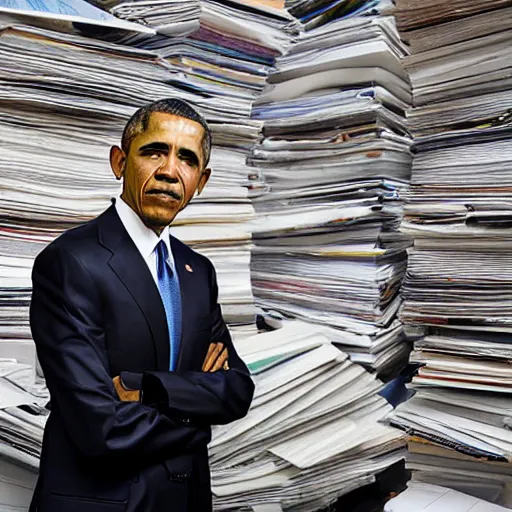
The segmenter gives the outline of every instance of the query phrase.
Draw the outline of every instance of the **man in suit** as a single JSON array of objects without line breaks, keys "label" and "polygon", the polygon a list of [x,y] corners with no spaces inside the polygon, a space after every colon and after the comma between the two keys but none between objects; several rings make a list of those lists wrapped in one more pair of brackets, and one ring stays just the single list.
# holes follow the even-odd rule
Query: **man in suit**
[{"label": "man in suit", "polygon": [[112,147],[109,161],[116,178],[123,180],[122,196],[98,218],[59,237],[37,256],[33,271],[33,291],[30,315],[32,333],[51,397],[51,411],[44,434],[39,478],[30,510],[40,512],[200,512],[212,510],[207,445],[211,436],[211,425],[228,423],[243,417],[248,411],[254,388],[248,370],[235,351],[219,308],[216,275],[212,263],[169,234],[169,225],[197,192],[201,192],[209,178],[210,131],[204,119],[188,104],[178,99],[155,101],[135,113],[124,129],[121,147]]}]

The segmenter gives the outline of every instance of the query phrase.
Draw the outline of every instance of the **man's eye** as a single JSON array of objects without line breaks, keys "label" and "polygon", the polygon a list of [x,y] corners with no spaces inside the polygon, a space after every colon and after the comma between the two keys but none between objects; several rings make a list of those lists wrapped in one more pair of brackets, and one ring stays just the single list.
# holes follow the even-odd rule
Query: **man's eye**
[{"label": "man's eye", "polygon": [[197,166],[197,162],[195,158],[192,156],[184,155],[180,155],[180,160],[184,162],[188,165],[192,167],[196,167]]},{"label": "man's eye", "polygon": [[161,151],[153,150],[143,151],[142,155],[148,157],[155,159],[159,158],[161,157],[163,153]]}]

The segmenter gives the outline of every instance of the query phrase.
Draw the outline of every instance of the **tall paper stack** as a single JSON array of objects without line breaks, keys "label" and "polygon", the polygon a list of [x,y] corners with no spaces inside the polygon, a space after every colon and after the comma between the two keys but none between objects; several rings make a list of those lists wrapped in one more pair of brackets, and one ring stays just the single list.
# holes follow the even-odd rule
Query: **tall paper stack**
[{"label": "tall paper stack", "polygon": [[[258,192],[263,187],[259,174],[246,165],[246,155],[256,141],[261,129],[261,122],[250,118],[252,104],[265,85],[268,74],[277,57],[283,54],[290,45],[295,30],[293,18],[279,7],[279,2],[217,1],[202,0],[195,5],[193,25],[183,31],[179,24],[181,20],[188,19],[187,2],[134,2],[118,4],[111,11],[127,19],[139,21],[155,28],[158,34],[154,37],[128,36],[123,42],[157,52],[179,76],[170,80],[177,86],[208,99],[208,107],[214,111],[213,117],[226,132],[226,137],[219,135],[212,165],[215,170],[214,180],[226,190],[224,197],[217,198],[217,210],[225,212],[225,216],[218,219],[216,229],[212,232],[212,220],[209,208],[201,222],[208,223],[208,231],[187,229],[186,239],[195,241],[195,245],[215,263],[218,272],[223,274],[226,283],[243,280],[243,285],[239,284],[237,300],[242,302],[246,317],[231,318],[229,306],[224,305],[223,312],[231,327],[245,319],[246,324],[238,327],[234,332],[237,336],[251,334],[251,326],[247,322],[254,314],[249,274],[250,247],[247,226],[233,223],[233,202],[244,201],[248,220],[253,211],[248,198],[248,190]],[[182,16],[171,20],[164,16],[181,10]],[[233,139],[245,137],[245,144],[233,144]],[[226,131],[225,122],[230,122],[231,126]],[[180,37],[167,37],[178,32]],[[236,306],[240,315],[241,304]]]},{"label": "tall paper stack", "polygon": [[409,114],[410,127],[416,140],[410,194],[407,199],[402,230],[415,238],[402,293],[404,301],[401,317],[412,335],[418,336],[411,360],[423,365],[413,383],[419,394],[396,411],[395,423],[413,434],[411,464],[415,478],[450,486],[492,500],[510,504],[510,464],[483,461],[512,461],[509,402],[512,385],[512,342],[512,277],[510,269],[512,230],[512,130],[510,124],[510,108],[512,93],[510,48],[512,43],[512,2],[458,1],[450,2],[399,0],[397,4],[398,27],[413,52],[404,62],[413,84],[414,107]]},{"label": "tall paper stack", "polygon": [[60,232],[83,222],[107,209],[110,198],[118,195],[118,185],[108,169],[108,153],[110,144],[118,143],[123,124],[134,111],[134,105],[150,101],[154,96],[161,97],[176,94],[176,90],[164,84],[169,71],[154,62],[155,54],[98,42],[74,35],[63,34],[21,25],[5,26],[0,34],[1,73],[0,100],[3,113],[0,123],[2,186],[0,206],[0,268],[2,301],[0,307],[0,356],[16,357],[21,361],[33,363],[33,350],[28,322],[28,306],[30,298],[30,273],[34,257]]},{"label": "tall paper stack", "polygon": [[408,53],[400,41],[392,18],[387,16],[348,16],[301,33],[289,53],[277,61],[276,69],[269,78],[269,85],[253,109],[253,118],[264,121],[264,139],[252,152],[251,163],[264,174],[268,192],[253,200],[259,216],[253,235],[256,243],[252,265],[253,288],[258,305],[268,311],[332,327],[334,339],[350,354],[352,359],[384,374],[394,371],[404,363],[408,349],[396,315],[399,305],[398,289],[405,270],[407,238],[396,232],[401,216],[401,194],[406,189],[410,173],[411,157],[404,113],[411,100],[407,76],[399,59]]},{"label": "tall paper stack", "polygon": [[[248,194],[262,187],[261,178],[246,163],[247,154],[257,141],[262,125],[261,121],[250,119],[252,104],[264,87],[270,69],[276,58],[286,51],[291,43],[293,24],[289,15],[269,4],[254,5],[244,1],[221,1],[200,1],[199,29],[181,40],[167,38],[161,35],[141,44],[146,48],[153,48],[161,54],[171,66],[182,74],[189,89],[210,99],[209,105],[215,108],[218,102],[223,102],[228,106],[218,114],[236,119],[237,127],[230,135],[234,137],[250,130],[251,139],[235,154],[232,150],[221,152],[219,147],[213,167],[226,185],[230,182],[238,185],[237,191],[244,194],[244,199],[249,207]],[[247,242],[243,247],[243,266],[233,267],[226,258],[224,268],[213,250],[203,250],[215,263],[218,271],[224,271],[227,278],[236,279],[243,268],[245,297],[252,300],[249,272],[250,246]],[[225,243],[232,254],[235,249],[235,241],[231,236]],[[226,202],[227,222],[232,212],[232,202]],[[224,314],[229,322],[228,308],[223,307]],[[219,140],[219,144],[230,144],[230,140]],[[230,165],[230,156],[237,159]],[[204,236],[211,237],[210,231]]]},{"label": "tall paper stack", "polygon": [[195,200],[178,218],[173,233],[211,257],[218,270],[221,303],[227,320],[236,333],[250,334],[255,332],[254,315],[249,269],[251,238],[247,223],[254,216],[245,184],[249,172],[245,165],[245,155],[258,135],[261,123],[249,120],[240,121],[230,109],[231,102],[185,91],[182,75],[154,52],[103,42],[76,35],[58,33],[27,26],[6,25],[0,34],[1,73],[0,98],[3,114],[0,124],[2,187],[0,206],[0,356],[15,357],[24,362],[33,362],[33,350],[28,323],[28,307],[30,296],[30,273],[33,260],[43,247],[62,231],[84,222],[102,212],[119,193],[119,187],[108,167],[108,151],[111,144],[119,144],[122,127],[136,108],[155,99],[176,96],[196,104],[211,123],[214,142],[212,161],[213,177],[204,194]]}]

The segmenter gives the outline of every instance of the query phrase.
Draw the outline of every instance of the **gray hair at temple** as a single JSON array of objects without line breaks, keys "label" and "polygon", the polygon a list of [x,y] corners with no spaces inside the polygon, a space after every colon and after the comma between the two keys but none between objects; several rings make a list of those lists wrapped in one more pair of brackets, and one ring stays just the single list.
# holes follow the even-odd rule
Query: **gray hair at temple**
[{"label": "gray hair at temple", "polygon": [[128,121],[123,132],[121,144],[123,151],[127,154],[129,150],[131,143],[136,136],[147,130],[152,113],[166,113],[189,119],[198,123],[203,127],[205,132],[202,143],[202,148],[205,168],[209,161],[211,149],[211,131],[203,116],[198,112],[187,102],[181,99],[175,98],[169,98],[156,101],[146,105],[137,110]]}]

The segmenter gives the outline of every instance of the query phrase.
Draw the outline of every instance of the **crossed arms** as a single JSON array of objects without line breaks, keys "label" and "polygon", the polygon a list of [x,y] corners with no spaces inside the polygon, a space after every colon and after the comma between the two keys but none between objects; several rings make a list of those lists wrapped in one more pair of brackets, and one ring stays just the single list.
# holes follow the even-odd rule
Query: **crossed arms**
[{"label": "crossed arms", "polygon": [[[209,347],[208,351],[202,366],[202,372],[213,372],[221,369],[225,370],[229,370],[229,366],[228,362],[229,356],[228,350],[222,342],[212,342]],[[142,374],[131,375],[131,382],[128,382],[125,371],[124,381],[121,375],[114,377],[113,382],[117,394],[122,401],[141,401],[141,393],[140,389],[142,384]]]},{"label": "crossed arms", "polygon": [[32,334],[36,344],[38,356],[52,397],[52,410],[61,417],[75,445],[86,457],[128,460],[166,458],[206,446],[210,438],[210,425],[228,423],[245,416],[251,402],[254,387],[247,370],[235,351],[217,303],[217,288],[215,275],[212,269],[212,340],[221,342],[229,355],[229,370],[222,369],[212,372],[148,372],[142,376],[142,398],[141,402],[120,400],[108,371],[108,365],[99,292],[91,276],[80,260],[70,251],[51,245],[37,257],[33,271],[33,292],[30,314]]}]

